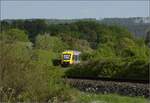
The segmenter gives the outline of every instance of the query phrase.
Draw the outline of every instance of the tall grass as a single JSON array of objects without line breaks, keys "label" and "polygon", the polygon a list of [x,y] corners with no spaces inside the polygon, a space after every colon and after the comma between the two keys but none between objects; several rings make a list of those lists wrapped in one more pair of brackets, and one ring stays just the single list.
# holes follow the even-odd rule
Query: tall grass
[{"label": "tall grass", "polygon": [[122,96],[115,94],[95,94],[91,93],[93,94],[85,93],[81,93],[80,98],[79,96],[79,101],[77,102],[82,103],[149,103],[150,101],[149,100],[142,97],[132,97]]}]

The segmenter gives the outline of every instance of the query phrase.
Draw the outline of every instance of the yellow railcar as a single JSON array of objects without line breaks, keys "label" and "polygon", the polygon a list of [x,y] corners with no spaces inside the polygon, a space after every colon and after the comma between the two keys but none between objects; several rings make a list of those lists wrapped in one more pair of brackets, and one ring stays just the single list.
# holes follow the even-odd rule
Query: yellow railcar
[{"label": "yellow railcar", "polygon": [[81,52],[73,50],[67,50],[63,52],[62,53],[62,58],[61,56],[62,60],[61,58],[61,63],[64,67],[65,66],[72,64],[76,64],[80,62],[80,57],[79,59]]}]

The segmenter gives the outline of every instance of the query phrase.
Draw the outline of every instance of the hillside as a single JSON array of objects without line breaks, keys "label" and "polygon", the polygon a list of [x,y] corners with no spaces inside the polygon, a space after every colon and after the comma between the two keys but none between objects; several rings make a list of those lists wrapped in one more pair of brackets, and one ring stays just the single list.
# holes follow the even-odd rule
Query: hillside
[{"label": "hillside", "polygon": [[130,31],[136,36],[141,37],[145,37],[146,35],[147,30],[150,29],[150,17],[136,17],[134,18],[105,18],[100,21],[102,23],[108,24],[110,25],[115,24],[120,25],[125,27]]},{"label": "hillside", "polygon": [[[99,23],[111,25],[120,25],[126,27],[129,31],[133,33],[133,35],[137,36],[138,37],[145,37],[146,35],[146,33],[150,27],[150,17],[134,17],[130,18],[104,18],[99,20],[93,19],[95,18],[91,18],[75,19],[39,19],[42,20],[46,21],[47,24],[68,24],[80,21],[82,20],[83,21],[95,21]],[[9,24],[13,23],[17,21],[19,22],[20,21],[29,21],[40,20],[38,19],[33,19],[21,20],[23,19],[17,20],[13,20],[9,19],[11,20],[3,20],[1,21],[2,25],[4,21],[5,22]]]}]

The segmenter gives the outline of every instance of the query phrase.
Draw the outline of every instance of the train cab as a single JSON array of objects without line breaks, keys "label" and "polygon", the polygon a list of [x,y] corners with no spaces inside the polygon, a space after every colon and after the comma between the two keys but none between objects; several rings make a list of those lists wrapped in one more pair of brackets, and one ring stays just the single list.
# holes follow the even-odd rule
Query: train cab
[{"label": "train cab", "polygon": [[62,57],[61,62],[62,66],[68,66],[68,65],[80,63],[80,56],[81,52],[73,50],[67,50],[63,52],[62,53]]}]

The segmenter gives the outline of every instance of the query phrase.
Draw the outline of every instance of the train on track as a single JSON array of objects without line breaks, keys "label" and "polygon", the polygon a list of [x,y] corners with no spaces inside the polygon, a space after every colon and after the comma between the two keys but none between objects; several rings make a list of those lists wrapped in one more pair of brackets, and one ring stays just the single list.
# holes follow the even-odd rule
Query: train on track
[{"label": "train on track", "polygon": [[[61,65],[63,67],[68,67],[68,66],[76,64],[81,63],[81,52],[76,50],[66,50],[62,52],[60,56],[60,59],[57,59],[52,63],[56,66]],[[87,79],[88,80],[100,80],[109,81],[124,82],[138,83],[142,83],[146,84],[149,83],[149,80],[145,80],[141,79],[140,80],[136,79],[131,79],[133,78],[129,79],[121,78],[117,78],[101,77],[87,77],[83,76],[82,78],[82,76],[80,77],[76,76],[78,77],[71,76],[67,76],[67,78],[75,79],[79,79],[83,80]]]},{"label": "train on track", "polygon": [[81,52],[76,50],[66,50],[64,51],[63,51],[61,55],[61,59],[57,59],[53,60],[53,65],[57,66],[58,65],[62,65],[60,66],[66,67],[70,65],[77,64],[81,62],[80,56],[81,54]]},{"label": "train on track", "polygon": [[62,51],[61,62],[62,67],[63,66],[67,66],[72,64],[76,64],[80,63],[80,56],[81,52],[73,50],[67,50],[63,52]]}]

